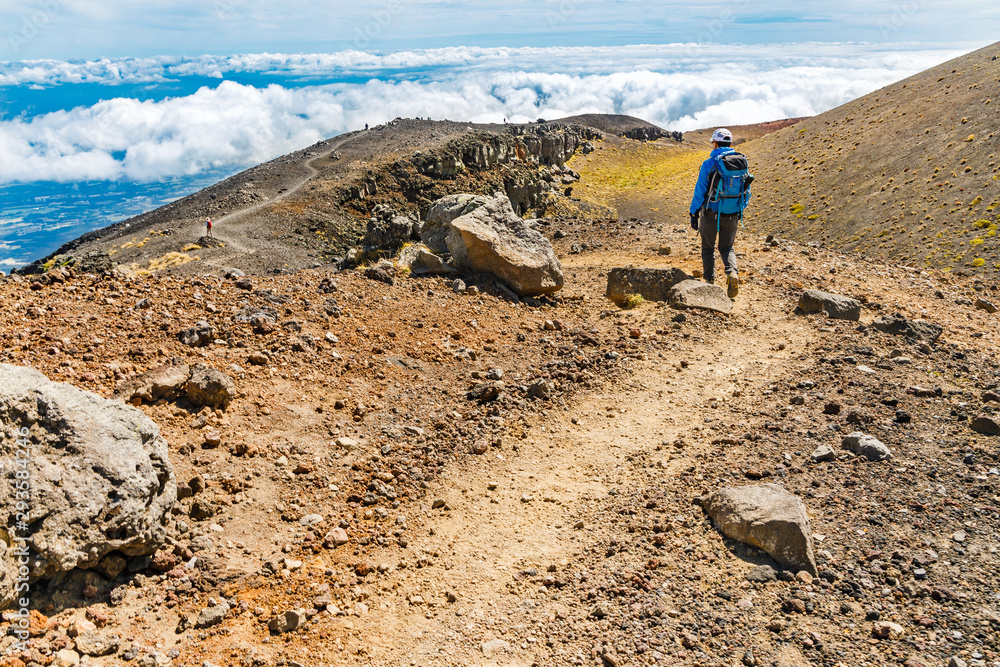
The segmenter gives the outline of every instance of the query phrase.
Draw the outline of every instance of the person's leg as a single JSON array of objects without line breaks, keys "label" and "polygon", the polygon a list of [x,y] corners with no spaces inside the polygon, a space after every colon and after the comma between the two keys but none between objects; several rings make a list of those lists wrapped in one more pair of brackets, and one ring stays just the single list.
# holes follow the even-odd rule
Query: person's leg
[{"label": "person's leg", "polygon": [[701,251],[703,266],[703,276],[705,281],[709,283],[714,283],[715,275],[715,243],[718,232],[716,213],[707,209],[702,215],[699,227],[701,238]]},{"label": "person's leg", "polygon": [[718,243],[718,247],[727,275],[733,273],[738,273],[738,270],[734,248],[735,239],[739,223],[739,214],[732,215],[722,215],[719,226]]},{"label": "person's leg", "polygon": [[739,222],[739,214],[721,216],[719,228],[719,241],[718,248],[724,264],[727,278],[727,296],[731,299],[735,299],[739,292],[739,281],[738,270],[734,248],[735,238]]}]

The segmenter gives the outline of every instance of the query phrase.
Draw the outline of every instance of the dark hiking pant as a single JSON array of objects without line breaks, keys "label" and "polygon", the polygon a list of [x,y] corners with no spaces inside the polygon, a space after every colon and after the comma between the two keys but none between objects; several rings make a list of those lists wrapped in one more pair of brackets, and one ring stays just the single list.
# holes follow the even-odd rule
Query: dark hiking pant
[{"label": "dark hiking pant", "polygon": [[709,283],[714,283],[715,277],[715,247],[718,240],[718,249],[723,261],[726,274],[737,272],[736,255],[733,248],[740,218],[739,214],[722,214],[721,219],[717,221],[717,215],[715,211],[707,210],[703,212],[699,226],[701,237],[701,252],[702,256],[704,280]]}]

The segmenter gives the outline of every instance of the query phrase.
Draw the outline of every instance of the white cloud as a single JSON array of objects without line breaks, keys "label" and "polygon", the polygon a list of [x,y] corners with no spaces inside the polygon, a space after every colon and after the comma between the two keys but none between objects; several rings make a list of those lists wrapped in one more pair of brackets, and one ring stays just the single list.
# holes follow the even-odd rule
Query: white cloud
[{"label": "white cloud", "polygon": [[[48,61],[0,73],[24,83],[87,80],[92,76],[107,82],[216,72],[279,71],[318,75],[336,68],[373,69],[384,76],[366,83],[257,88],[228,81],[183,97],[144,102],[117,97],[94,105],[37,116],[0,121],[0,153],[8,157],[0,163],[0,182],[109,180],[122,179],[146,181],[262,162],[344,131],[402,116],[498,123],[504,117],[515,122],[593,112],[631,114],[671,129],[688,130],[710,125],[750,123],[821,112],[952,56],[939,52],[880,52],[849,45],[717,48],[677,45],[670,47],[632,47],[592,49],[450,49],[396,53],[384,56],[354,52],[307,56],[271,54],[226,58],[130,60],[72,64]],[[388,75],[398,69],[420,71],[397,79]]]}]

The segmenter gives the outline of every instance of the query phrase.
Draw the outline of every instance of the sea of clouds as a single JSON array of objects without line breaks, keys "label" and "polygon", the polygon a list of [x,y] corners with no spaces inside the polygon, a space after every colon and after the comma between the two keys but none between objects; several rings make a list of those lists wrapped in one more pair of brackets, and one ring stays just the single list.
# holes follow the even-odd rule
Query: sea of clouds
[{"label": "sea of clouds", "polygon": [[[345,131],[405,116],[478,122],[526,121],[585,113],[631,114],[675,131],[817,114],[959,54],[904,45],[890,48],[851,44],[814,44],[734,46],[677,44],[664,46],[537,48],[453,48],[380,54],[357,51],[307,55],[266,54],[233,56],[138,58],[76,62],[50,60],[0,63],[0,87],[30,86],[57,97],[68,86],[93,83],[107,88],[105,99],[93,104],[33,115],[26,111],[0,120],[0,183],[47,181],[65,182],[105,180],[149,181],[256,164]],[[184,81],[187,76],[221,80],[187,94],[140,101],[135,91],[163,82]],[[259,75],[253,85],[227,79],[249,74]]]}]

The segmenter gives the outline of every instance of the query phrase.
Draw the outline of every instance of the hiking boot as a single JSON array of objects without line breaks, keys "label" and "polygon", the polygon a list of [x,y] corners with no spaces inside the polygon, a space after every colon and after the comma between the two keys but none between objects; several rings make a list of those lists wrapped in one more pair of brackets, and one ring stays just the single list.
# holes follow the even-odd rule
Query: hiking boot
[{"label": "hiking boot", "polygon": [[727,286],[727,296],[731,299],[735,299],[739,292],[739,278],[737,272],[728,273]]}]

